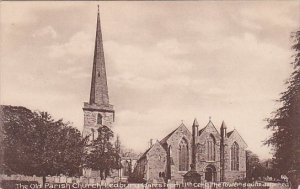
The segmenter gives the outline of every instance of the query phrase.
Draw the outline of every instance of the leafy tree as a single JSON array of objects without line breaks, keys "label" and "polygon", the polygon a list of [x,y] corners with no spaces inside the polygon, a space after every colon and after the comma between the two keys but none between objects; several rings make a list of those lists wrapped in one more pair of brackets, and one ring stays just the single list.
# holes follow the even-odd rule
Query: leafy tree
[{"label": "leafy tree", "polygon": [[281,103],[281,107],[275,111],[272,118],[268,119],[268,123],[267,128],[272,130],[273,132],[272,136],[266,140],[265,144],[273,146],[274,152],[274,166],[280,170],[282,174],[286,174],[289,170],[296,170],[299,174],[300,168],[300,30],[292,34],[292,39],[294,40],[294,44],[291,48],[295,51],[294,60],[291,64],[292,64],[294,70],[286,83],[288,85],[285,92],[281,93],[281,97],[278,101]]},{"label": "leafy tree", "polygon": [[81,133],[75,128],[71,127],[69,123],[65,123],[61,120],[55,120],[46,112],[33,112],[26,108],[22,107],[6,106],[2,106],[4,114],[3,118],[4,124],[4,162],[11,172],[27,175],[35,175],[43,177],[43,186],[45,183],[45,179],[47,175],[56,175],[60,174],[71,175],[80,175],[80,167],[82,163],[81,159],[84,154],[84,148],[86,140],[81,137]]},{"label": "leafy tree", "polygon": [[258,156],[250,151],[248,150],[247,149],[246,154],[247,159],[246,164],[247,170],[246,175],[248,180],[250,181],[254,179],[254,180],[258,180],[261,176],[261,178],[265,176],[266,172],[266,170],[261,164]]},{"label": "leafy tree", "polygon": [[103,126],[99,128],[98,129],[98,136],[95,140],[91,141],[90,146],[89,144],[88,149],[89,153],[87,155],[85,166],[92,169],[93,170],[97,170],[100,172],[100,176],[102,180],[106,178],[110,173],[113,169],[120,169],[120,165],[119,161],[120,157],[119,154],[118,149],[114,147],[111,141],[113,137],[113,133],[107,126]]},{"label": "leafy tree", "polygon": [[[118,161],[120,169],[121,168],[123,168],[123,173],[128,176],[128,179],[131,179],[133,170],[132,169],[132,163],[131,158],[137,158],[138,156],[134,151],[133,149],[126,148],[123,146],[121,146],[121,143],[118,135],[115,142],[115,147],[120,157],[119,156],[119,161]],[[125,158],[122,160],[121,162],[121,158]]]},{"label": "leafy tree", "polygon": [[119,135],[117,135],[115,143],[115,146],[114,144],[116,152],[118,152],[120,155],[121,151],[121,143]]},{"label": "leafy tree", "polygon": [[4,174],[4,152],[3,141],[4,137],[3,124],[3,112],[1,107],[0,110],[0,174]]},{"label": "leafy tree", "polygon": [[119,135],[117,135],[116,140],[114,145],[116,154],[116,159],[117,167],[116,165],[117,169],[121,169],[122,168],[121,163],[121,155],[122,157],[121,152],[121,143]]},{"label": "leafy tree", "polygon": [[260,163],[262,164],[262,165],[265,169],[265,176],[268,176],[273,178],[274,179],[281,179],[280,171],[278,170],[279,169],[273,166],[274,164],[274,160],[272,159],[268,159]]},{"label": "leafy tree", "polygon": [[124,157],[129,157],[133,158],[134,157],[138,157],[138,155],[133,149],[127,148],[121,148],[121,156]]},{"label": "leafy tree", "polygon": [[33,122],[34,118],[34,113],[28,109],[23,107],[2,106],[3,114],[3,132],[4,136],[3,141],[4,152],[4,156],[5,171],[10,174],[13,173],[27,174],[30,169],[30,165],[32,164],[32,160],[33,154],[31,153],[33,149],[33,141],[32,136],[34,132],[34,127],[35,127]]}]

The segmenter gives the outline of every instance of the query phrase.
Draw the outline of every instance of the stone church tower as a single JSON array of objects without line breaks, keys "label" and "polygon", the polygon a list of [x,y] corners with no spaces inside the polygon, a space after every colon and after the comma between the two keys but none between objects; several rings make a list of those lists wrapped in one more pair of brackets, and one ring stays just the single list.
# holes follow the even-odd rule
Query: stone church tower
[{"label": "stone church tower", "polygon": [[90,96],[89,102],[85,102],[83,107],[84,115],[84,121],[83,136],[89,135],[91,140],[97,138],[97,129],[104,125],[110,128],[112,127],[114,120],[114,115],[115,113],[112,105],[109,104],[109,99],[107,81],[104,54],[102,36],[100,20],[99,6],[98,5],[97,24],[95,44],[93,65],[92,74]]}]

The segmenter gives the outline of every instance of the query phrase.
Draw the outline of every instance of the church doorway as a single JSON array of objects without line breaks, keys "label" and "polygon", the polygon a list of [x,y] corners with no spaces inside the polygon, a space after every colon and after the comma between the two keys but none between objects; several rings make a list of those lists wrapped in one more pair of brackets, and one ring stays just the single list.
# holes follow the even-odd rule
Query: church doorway
[{"label": "church doorway", "polygon": [[205,170],[205,181],[208,182],[215,182],[216,180],[216,170],[214,166],[212,165],[208,165]]}]

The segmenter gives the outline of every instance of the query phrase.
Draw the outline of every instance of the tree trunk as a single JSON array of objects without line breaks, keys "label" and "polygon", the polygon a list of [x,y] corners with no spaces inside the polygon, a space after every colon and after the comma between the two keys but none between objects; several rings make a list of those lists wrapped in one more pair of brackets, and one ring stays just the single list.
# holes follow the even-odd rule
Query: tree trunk
[{"label": "tree trunk", "polygon": [[297,171],[290,171],[292,172],[288,173],[288,175],[290,186],[291,189],[297,189],[299,184],[298,181],[299,178],[296,177],[299,177],[297,173]]},{"label": "tree trunk", "polygon": [[109,174],[109,169],[105,169],[104,175],[104,179],[106,179]]},{"label": "tree trunk", "polygon": [[47,177],[43,175],[42,178],[42,188],[45,189],[46,178]]},{"label": "tree trunk", "polygon": [[100,177],[102,181],[104,177],[103,174],[103,170],[100,170]]}]

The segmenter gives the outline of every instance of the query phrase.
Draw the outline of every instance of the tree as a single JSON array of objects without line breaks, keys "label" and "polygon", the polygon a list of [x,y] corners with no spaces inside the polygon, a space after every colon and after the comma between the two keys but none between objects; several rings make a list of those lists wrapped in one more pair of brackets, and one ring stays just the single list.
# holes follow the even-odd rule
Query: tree
[{"label": "tree", "polygon": [[268,123],[267,128],[272,130],[273,132],[272,136],[266,140],[265,144],[273,146],[274,152],[274,166],[283,174],[288,175],[291,183],[291,188],[297,188],[300,177],[300,31],[296,31],[298,32],[292,33],[292,39],[294,40],[294,44],[291,48],[295,51],[294,60],[292,63],[294,71],[292,73],[286,83],[288,86],[286,90],[281,95],[279,102],[281,102],[281,107],[275,111],[272,118],[268,119]]},{"label": "tree", "polygon": [[267,119],[268,123],[267,128],[273,131],[273,133],[271,137],[265,141],[265,144],[273,146],[274,152],[274,166],[280,170],[282,174],[286,174],[292,170],[300,171],[300,30],[292,34],[292,39],[294,40],[294,44],[291,48],[295,51],[294,60],[291,64],[292,64],[294,70],[287,81],[287,90],[281,93],[281,97],[278,101],[281,103],[281,107],[274,112],[272,118]]},{"label": "tree", "polygon": [[10,174],[12,173],[29,174],[28,171],[30,171],[30,166],[32,163],[32,158],[33,154],[31,153],[33,146],[32,137],[34,130],[34,122],[33,124],[34,117],[34,113],[29,110],[29,109],[22,107],[4,106],[0,106],[3,111],[3,132],[4,136],[3,140],[4,152],[4,165],[6,173]]},{"label": "tree", "polygon": [[261,165],[259,158],[257,155],[248,150],[246,152],[247,162],[246,160],[247,173],[246,171],[247,180],[252,181],[252,179],[257,180],[260,178],[264,177],[266,173],[266,169]]},{"label": "tree", "polygon": [[4,174],[4,149],[3,142],[4,138],[3,123],[3,116],[4,118],[2,109],[0,106],[0,174]]},{"label": "tree", "polygon": [[121,161],[121,143],[119,135],[117,135],[116,140],[114,145],[115,149],[116,160],[117,166],[116,164],[117,169],[121,169],[122,168]]},{"label": "tree", "polygon": [[100,172],[100,176],[102,180],[106,178],[110,173],[113,169],[120,169],[120,166],[119,161],[120,157],[118,152],[116,148],[112,144],[111,140],[113,137],[113,133],[107,126],[103,126],[98,128],[98,136],[95,140],[91,141],[90,145],[88,146],[88,150],[89,152],[86,159],[85,165],[87,168],[91,168],[93,170],[97,170]]},{"label": "tree", "polygon": [[63,174],[72,176],[80,174],[80,167],[82,163],[81,159],[84,154],[84,148],[86,140],[81,137],[81,133],[75,128],[71,127],[69,123],[65,123],[61,120],[54,120],[48,112],[33,112],[28,109],[23,107],[3,106],[4,118],[4,160],[5,165],[14,173],[17,173],[27,175],[35,175],[43,177],[43,188],[45,183],[45,179],[47,175],[54,175]]},{"label": "tree", "polygon": [[138,156],[138,155],[133,149],[127,148],[121,148],[121,156],[124,157],[137,158]]},{"label": "tree", "polygon": [[261,163],[265,170],[265,176],[272,177],[272,179],[281,179],[280,171],[278,170],[279,169],[273,166],[274,164],[274,160],[272,159],[267,159],[262,162]]}]

